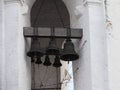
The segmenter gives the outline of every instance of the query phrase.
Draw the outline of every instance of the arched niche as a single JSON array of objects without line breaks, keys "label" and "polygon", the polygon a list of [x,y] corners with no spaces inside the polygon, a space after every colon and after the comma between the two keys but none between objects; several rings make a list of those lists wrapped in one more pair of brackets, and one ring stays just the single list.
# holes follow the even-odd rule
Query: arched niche
[{"label": "arched niche", "polygon": [[30,16],[31,14],[31,26],[34,27],[70,27],[70,18],[69,13],[63,1],[61,0],[36,0],[33,6],[32,7],[31,12]]},{"label": "arched niche", "polygon": [[[32,28],[33,27],[57,27],[61,28],[66,27],[70,27],[70,18],[69,13],[63,1],[61,0],[36,0],[33,5],[31,9],[30,16],[30,20]],[[36,64],[35,66],[31,66],[34,67],[36,69],[35,72],[36,70],[35,74],[36,74],[35,78],[36,82],[34,83],[34,80],[32,80],[32,89],[37,88],[60,88],[61,86],[60,81],[61,83],[60,77],[61,73],[60,72],[60,68],[57,69],[51,65],[47,70],[46,68],[46,66],[40,65],[39,68]],[[45,47],[45,45],[48,45],[49,40],[47,39],[41,39],[40,37],[40,42],[42,42],[41,45],[41,47]],[[63,38],[62,40],[56,40],[59,48],[60,47],[61,47],[63,42]],[[33,71],[34,73],[34,71],[32,67],[32,75],[34,75]],[[51,62],[54,63],[53,61],[55,61],[51,59]],[[44,56],[42,60],[44,63]],[[43,82],[39,81],[39,77],[41,81],[42,79],[42,81]],[[46,76],[46,77],[44,80],[44,76]],[[38,83],[35,86],[34,85],[36,83]],[[53,57],[52,57],[53,59],[55,58]],[[41,86],[41,87],[38,86],[42,85]],[[52,90],[57,90],[55,89],[54,89]],[[47,74],[46,72],[47,71]]]}]

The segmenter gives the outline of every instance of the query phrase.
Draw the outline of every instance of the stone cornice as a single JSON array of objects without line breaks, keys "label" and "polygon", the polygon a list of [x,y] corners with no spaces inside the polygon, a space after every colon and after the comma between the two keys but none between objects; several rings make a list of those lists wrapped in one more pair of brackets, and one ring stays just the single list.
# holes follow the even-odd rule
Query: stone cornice
[{"label": "stone cornice", "polygon": [[17,2],[21,3],[23,6],[23,4],[25,0],[3,0],[7,3],[10,3]]},{"label": "stone cornice", "polygon": [[102,0],[84,0],[84,4],[102,4]]}]

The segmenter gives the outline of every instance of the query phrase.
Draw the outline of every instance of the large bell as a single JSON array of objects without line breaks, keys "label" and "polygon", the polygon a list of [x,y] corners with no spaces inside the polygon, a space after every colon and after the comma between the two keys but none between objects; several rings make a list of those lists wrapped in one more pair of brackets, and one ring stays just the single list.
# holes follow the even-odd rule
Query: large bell
[{"label": "large bell", "polygon": [[34,62],[34,58],[37,57],[42,57],[43,55],[43,54],[40,48],[40,44],[38,38],[33,38],[31,43],[31,47],[29,53],[28,51],[27,56],[31,57],[32,62]]},{"label": "large bell", "polygon": [[60,57],[57,55],[55,58],[55,60],[53,66],[56,67],[61,67],[62,65],[60,61]]},{"label": "large bell", "polygon": [[48,66],[52,65],[51,64],[49,56],[47,55],[45,58],[45,63],[44,61],[43,65]]},{"label": "large bell", "polygon": [[46,52],[48,55],[58,55],[59,53],[59,49],[56,44],[55,38],[52,38],[50,41],[47,49]]},{"label": "large bell", "polygon": [[67,39],[65,45],[64,43],[64,48],[61,54],[61,57],[60,58],[65,61],[70,61],[77,60],[79,57],[79,55],[75,52],[74,47],[74,45],[70,39]]}]

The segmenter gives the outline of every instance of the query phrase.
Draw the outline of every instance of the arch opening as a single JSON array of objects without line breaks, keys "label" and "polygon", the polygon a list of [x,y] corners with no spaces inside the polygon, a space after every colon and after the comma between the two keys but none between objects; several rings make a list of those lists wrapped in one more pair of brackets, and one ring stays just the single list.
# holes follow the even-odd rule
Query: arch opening
[{"label": "arch opening", "polygon": [[[70,27],[70,16],[68,11],[67,8],[62,0],[36,0],[31,9],[30,16],[30,20],[32,28],[33,27],[60,27],[58,28]],[[68,63],[62,62],[65,63],[64,68],[56,68],[52,66],[47,67],[40,64],[41,65],[32,64],[32,90],[38,89],[37,90],[41,89],[48,90],[66,90],[66,88],[63,88],[63,87],[67,87],[67,89],[69,89],[68,87],[63,85],[65,85],[65,83],[63,83],[63,79],[66,79],[66,77],[65,75],[68,75],[67,78],[70,78],[69,74],[69,70],[66,74],[65,71],[70,69]],[[47,39],[40,39],[41,45],[41,47],[47,47],[44,45],[48,45],[49,40]],[[55,41],[57,41],[58,47],[61,47],[64,40],[59,39]],[[52,55],[51,57],[51,61],[53,64],[53,60],[54,58]],[[43,57],[42,60],[43,63],[45,57]],[[64,77],[61,77],[62,73],[63,75],[64,73]]]},{"label": "arch opening", "polygon": [[61,0],[36,0],[31,10],[31,26],[34,27],[70,27],[70,20],[69,13],[63,1]]}]

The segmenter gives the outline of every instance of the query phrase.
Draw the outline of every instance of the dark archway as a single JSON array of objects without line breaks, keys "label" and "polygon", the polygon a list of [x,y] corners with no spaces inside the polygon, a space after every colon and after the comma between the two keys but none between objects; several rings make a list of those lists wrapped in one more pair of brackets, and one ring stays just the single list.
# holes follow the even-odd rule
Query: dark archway
[{"label": "dark archway", "polygon": [[[65,27],[70,27],[70,18],[69,13],[63,1],[61,0],[36,0],[31,10],[31,26],[34,27],[60,27],[58,28]],[[32,67],[32,90],[36,90],[34,89],[40,90],[44,89],[45,90],[61,90],[60,87],[61,89],[60,76],[60,68],[56,68],[52,66],[49,66],[49,68],[45,67],[47,66],[39,65],[39,68],[38,65],[33,64]],[[49,41],[45,39],[40,39],[41,45],[42,46],[44,47]],[[60,44],[57,46],[61,47],[61,45],[63,41],[64,40],[55,40]],[[53,63],[53,61],[51,58],[51,62]],[[42,59],[42,63],[44,60],[45,59]],[[53,59],[55,58],[53,57],[52,57]]]},{"label": "dark archway", "polygon": [[63,1],[61,0],[36,0],[36,1],[33,6],[31,10],[31,26],[34,27],[70,27],[70,18],[69,13]]}]

